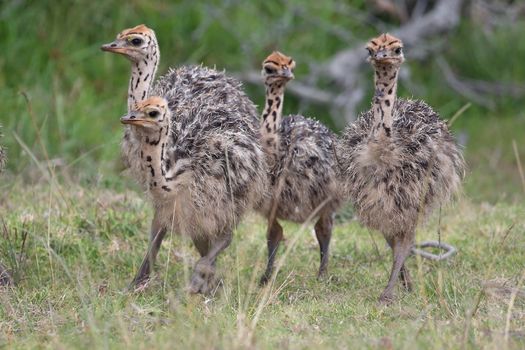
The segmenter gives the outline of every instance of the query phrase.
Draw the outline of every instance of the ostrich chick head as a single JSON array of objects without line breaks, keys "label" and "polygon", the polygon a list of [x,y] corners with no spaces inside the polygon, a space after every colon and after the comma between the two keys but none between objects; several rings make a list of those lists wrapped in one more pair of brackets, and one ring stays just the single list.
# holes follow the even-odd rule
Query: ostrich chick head
[{"label": "ostrich chick head", "polygon": [[157,132],[162,128],[166,128],[169,126],[170,116],[170,112],[167,101],[161,97],[151,97],[137,104],[134,109],[120,119],[121,123],[133,126],[145,133]]},{"label": "ostrich chick head", "polygon": [[387,33],[386,33],[370,40],[367,45],[366,48],[368,52],[368,56],[367,61],[370,62],[373,66],[390,65],[398,67],[404,62],[403,48],[403,44],[401,40]]},{"label": "ostrich chick head", "polygon": [[119,33],[114,41],[110,43],[101,46],[101,50],[115,53],[123,55],[133,62],[139,63],[142,59],[149,61],[158,57],[158,49],[157,40],[154,31],[142,24],[132,28],[126,29]]},{"label": "ostrich chick head", "polygon": [[292,58],[285,55],[277,51],[275,51],[265,59],[262,64],[262,69],[261,73],[266,85],[282,82],[280,83],[286,83],[290,80],[295,78],[293,72],[295,68],[295,62]]}]

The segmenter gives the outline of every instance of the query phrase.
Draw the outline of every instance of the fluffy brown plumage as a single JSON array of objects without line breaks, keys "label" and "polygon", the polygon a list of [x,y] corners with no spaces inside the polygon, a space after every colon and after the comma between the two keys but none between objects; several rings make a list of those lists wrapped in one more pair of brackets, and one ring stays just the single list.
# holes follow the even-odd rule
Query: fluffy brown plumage
[{"label": "fluffy brown plumage", "polygon": [[[193,240],[202,257],[196,265],[191,286],[191,291],[206,293],[212,289],[216,256],[230,244],[233,230],[247,210],[261,203],[267,187],[266,167],[258,133],[259,124],[255,107],[243,91],[240,82],[227,76],[222,72],[200,66],[182,67],[170,70],[151,87],[159,56],[158,47],[153,31],[145,26],[140,26],[121,32],[114,42],[104,46],[105,50],[123,54],[132,61],[132,74],[128,90],[128,106],[137,105],[138,110],[129,113],[142,113],[149,95],[157,96],[167,103],[165,123],[171,128],[167,135],[157,130],[152,135],[150,130],[128,122],[121,150],[133,175],[148,191],[152,198],[155,212],[151,227],[150,248],[133,283],[137,284],[147,280],[162,240],[168,230],[172,228],[179,233],[189,235]],[[158,165],[152,164],[156,158]],[[165,105],[156,100],[156,104]]]},{"label": "fluffy brown plumage", "polygon": [[[201,66],[183,66],[176,69],[171,69],[157,80],[151,91],[152,96],[161,96],[167,99],[172,113],[173,122],[180,128],[186,127],[200,111],[206,114],[206,110],[214,106],[220,106],[231,109],[233,115],[244,123],[250,125],[249,133],[256,132],[257,139],[252,141],[260,148],[257,129],[258,123],[256,108],[244,92],[241,83],[237,80],[228,76],[223,72]],[[141,170],[139,145],[133,132],[129,131],[125,133],[123,141],[122,151],[133,176],[141,183],[146,184]]]},{"label": "fluffy brown plumage", "polygon": [[410,279],[404,261],[409,254],[414,241],[416,225],[434,208],[446,202],[459,188],[464,172],[464,162],[461,152],[447,126],[425,102],[395,98],[398,70],[403,60],[401,40],[389,35],[383,35],[369,42],[370,60],[376,71],[376,90],[372,109],[360,115],[356,122],[348,126],[341,137],[337,147],[342,179],[345,186],[345,192],[353,204],[360,221],[368,227],[381,232],[393,250],[394,260],[389,283],[379,299],[386,302],[392,299],[395,281],[400,276],[406,288],[411,289]]},{"label": "fluffy brown plumage", "polygon": [[390,236],[406,230],[415,228],[417,221],[437,206],[447,201],[459,187],[463,171],[463,159],[454,139],[446,125],[428,105],[421,101],[397,99],[394,105],[393,135],[389,142],[379,142],[370,138],[374,123],[373,113],[369,111],[361,114],[356,122],[346,128],[341,138],[340,164],[344,170],[345,188],[355,206],[361,221],[368,226]]},{"label": "fluffy brown plumage", "polygon": [[[138,162],[155,210],[152,226],[152,240],[157,248],[166,232],[172,229],[176,232],[190,236],[193,240],[202,257],[196,265],[191,286],[191,291],[206,293],[213,287],[214,268],[217,255],[230,244],[233,230],[240,221],[245,212],[257,203],[265,189],[266,179],[262,151],[257,143],[258,137],[255,124],[242,117],[241,112],[233,106],[220,103],[203,104],[198,98],[184,98],[181,94],[181,99],[173,99],[169,108],[165,99],[150,98],[140,103],[132,115],[145,115],[145,110],[154,106],[162,110],[163,124],[155,128],[132,126],[138,129],[134,132],[140,144]],[[140,270],[135,282],[141,282],[149,273],[152,256],[145,257],[146,266]]]},{"label": "fluffy brown plumage", "polygon": [[281,119],[285,84],[293,78],[293,69],[295,65],[293,59],[278,52],[273,52],[263,63],[263,73],[266,89],[266,102],[262,117],[261,130],[263,147],[267,157],[270,170],[270,194],[261,209],[268,221],[268,266],[260,282],[266,283],[272,274],[275,255],[280,242],[283,238],[282,227],[278,224],[278,219],[294,221],[299,223],[316,219],[315,229],[320,247],[321,261],[319,271],[319,277],[326,272],[328,261],[328,253],[334,213],[340,205],[334,148],[335,137],[331,131],[319,122],[299,115],[292,115]]}]

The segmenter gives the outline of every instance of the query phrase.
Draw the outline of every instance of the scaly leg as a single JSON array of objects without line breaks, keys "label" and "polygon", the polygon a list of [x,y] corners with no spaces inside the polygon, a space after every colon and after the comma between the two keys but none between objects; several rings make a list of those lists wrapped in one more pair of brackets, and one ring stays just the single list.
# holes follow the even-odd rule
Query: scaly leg
[{"label": "scaly leg", "polygon": [[404,236],[398,236],[393,238],[392,246],[393,248],[393,261],[392,268],[389,280],[387,286],[381,295],[379,301],[383,303],[390,303],[393,299],[393,292],[395,285],[397,281],[400,276],[400,272],[406,259],[410,255],[412,244],[413,234],[406,232]]},{"label": "scaly leg", "polygon": [[148,281],[150,276],[151,270],[154,264],[163,239],[166,235],[167,229],[161,220],[156,210],[151,224],[150,235],[150,241],[149,246],[141,265],[132,282],[131,283],[131,287],[136,287],[141,285]]},{"label": "scaly leg", "polygon": [[279,223],[278,223],[276,219],[270,223],[270,227],[267,235],[267,239],[268,257],[266,270],[260,280],[260,285],[265,285],[270,279],[272,275],[274,266],[275,258],[278,248],[280,243],[283,238],[283,230]]},{"label": "scaly leg", "polygon": [[191,279],[190,288],[189,286],[190,293],[197,294],[195,293],[207,294],[211,292],[216,285],[214,278],[215,276],[215,263],[218,256],[221,252],[229,246],[232,240],[232,233],[231,231],[213,240],[208,240],[209,244],[209,249],[206,255],[205,255],[198,260],[195,266]]},{"label": "scaly leg", "polygon": [[[401,268],[399,277],[402,283],[402,284],[406,291],[410,292],[413,290],[413,286],[409,271],[405,264],[403,264]],[[387,241],[393,253],[393,239],[387,239]]]},{"label": "scaly leg", "polygon": [[333,213],[323,213],[317,222],[314,227],[320,250],[320,265],[318,275],[318,279],[321,279],[326,273],[328,264],[329,256],[329,246],[331,238],[332,233],[333,221]]}]

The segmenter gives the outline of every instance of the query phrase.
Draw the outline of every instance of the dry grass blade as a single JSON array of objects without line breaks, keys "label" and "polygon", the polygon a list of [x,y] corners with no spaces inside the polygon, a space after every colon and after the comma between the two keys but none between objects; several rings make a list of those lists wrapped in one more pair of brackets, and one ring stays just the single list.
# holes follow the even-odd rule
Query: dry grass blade
[{"label": "dry grass blade", "polygon": [[469,102],[460,108],[447,122],[448,126],[450,127],[460,116],[472,106],[473,105]]},{"label": "dry grass blade", "polygon": [[522,273],[516,288],[514,289],[512,293],[509,301],[506,319],[504,336],[505,342],[505,344],[508,348],[509,340],[509,335],[512,313],[512,311],[514,306],[515,300],[521,287],[522,283],[525,278],[525,268]]},{"label": "dry grass blade", "polygon": [[524,194],[525,192],[525,176],[521,162],[518,150],[516,141],[514,140],[512,141],[514,153],[515,155],[518,168],[523,188]]},{"label": "dry grass blade", "polygon": [[46,180],[46,181],[50,181],[51,177],[51,175],[49,171],[45,168],[37,158],[35,155],[20,137],[13,130],[13,135],[15,139],[22,148],[29,156],[33,161],[42,174]]}]

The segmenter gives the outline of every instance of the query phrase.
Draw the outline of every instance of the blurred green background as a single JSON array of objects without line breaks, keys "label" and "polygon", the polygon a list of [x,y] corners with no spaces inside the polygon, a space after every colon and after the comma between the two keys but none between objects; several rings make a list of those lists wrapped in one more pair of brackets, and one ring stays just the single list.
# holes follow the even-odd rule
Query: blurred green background
[{"label": "blurred green background", "polygon": [[[15,0],[0,2],[0,122],[3,126],[3,143],[9,151],[8,178],[21,177],[28,182],[39,182],[42,176],[39,167],[51,165],[58,174],[71,181],[119,189],[131,183],[122,179],[119,146],[122,130],[118,118],[125,112],[129,64],[122,58],[99,51],[100,45],[110,41],[123,29],[144,23],[156,31],[161,51],[160,75],[170,66],[201,62],[235,74],[259,69],[261,61],[275,48],[295,58],[298,64],[296,75],[298,81],[308,81],[309,72],[341,50],[353,47],[384,30],[392,30],[403,24],[403,18],[384,11],[377,5],[380,1],[351,0],[291,1],[157,1],[146,0],[116,1],[32,1]],[[408,69],[401,83],[400,95],[424,99],[448,119],[469,102],[473,104],[454,122],[453,128],[464,145],[469,169],[465,186],[467,195],[475,200],[492,202],[523,200],[524,194],[513,144],[514,140],[523,165],[525,161],[525,101],[522,94],[490,93],[483,95],[484,106],[457,92],[446,81],[437,59],[443,57],[460,79],[489,83],[490,87],[509,84],[525,84],[525,13],[488,12],[488,16],[474,7],[476,1],[465,2],[460,24],[446,36],[424,42],[425,50],[437,43],[431,54],[422,59],[415,48],[406,51]],[[292,95],[287,95],[284,113],[300,112],[321,119],[333,128],[340,123],[327,106],[302,103]],[[249,95],[258,106],[263,105],[263,84],[246,84]],[[368,108],[372,90],[372,71],[367,69],[362,72],[370,77],[359,111]],[[519,1],[493,1],[508,7],[516,5]],[[435,1],[428,1],[429,9]]]}]

